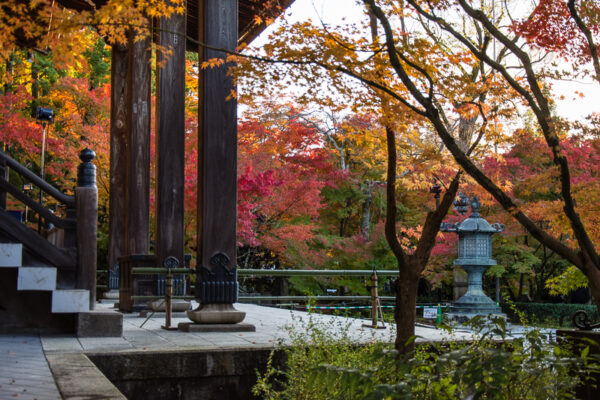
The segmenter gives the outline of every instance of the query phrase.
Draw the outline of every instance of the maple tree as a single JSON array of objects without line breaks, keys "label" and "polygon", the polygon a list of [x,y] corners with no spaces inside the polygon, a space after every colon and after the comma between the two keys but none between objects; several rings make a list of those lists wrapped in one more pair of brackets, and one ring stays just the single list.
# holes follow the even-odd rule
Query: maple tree
[{"label": "maple tree", "polygon": [[445,19],[439,16],[436,9],[426,10],[417,2],[408,0],[408,3],[423,17],[438,25],[442,30],[460,42],[479,60],[497,72],[504,79],[505,83],[516,91],[535,115],[539,130],[552,154],[552,160],[558,174],[561,211],[559,215],[568,222],[569,240],[562,240],[549,230],[543,228],[501,188],[490,179],[457,145],[455,140],[444,127],[439,115],[428,97],[424,96],[416,87],[396,54],[393,44],[393,33],[387,15],[372,1],[367,1],[368,6],[373,10],[384,27],[388,43],[387,49],[390,61],[398,75],[409,89],[414,99],[424,108],[420,110],[424,112],[445,144],[461,167],[495,198],[534,238],[579,268],[587,277],[596,302],[600,305],[600,273],[597,253],[589,229],[576,210],[573,188],[573,178],[569,159],[565,153],[564,142],[560,126],[552,115],[547,94],[543,92],[544,75],[535,71],[531,56],[519,46],[505,33],[481,10],[473,8],[470,4],[462,0],[457,1],[456,5],[485,30],[519,61],[522,67],[517,72],[525,74],[526,81],[518,78],[509,70],[492,59],[485,49],[478,48],[464,35]]},{"label": "maple tree", "polygon": [[[271,90],[280,82],[283,87],[300,81],[308,88],[299,101],[314,101],[328,106],[335,103],[338,96],[348,99],[353,111],[363,110],[378,115],[379,138],[385,137],[387,148],[387,172],[384,180],[387,189],[385,236],[397,262],[400,274],[396,290],[397,294],[395,319],[398,330],[396,341],[397,350],[408,351],[414,346],[409,340],[414,334],[414,327],[418,282],[429,260],[441,222],[448,210],[457,191],[460,173],[441,166],[449,161],[441,150],[439,140],[427,132],[427,119],[425,114],[404,97],[410,95],[403,82],[396,77],[385,56],[385,43],[380,43],[374,18],[361,27],[343,27],[334,31],[316,27],[308,22],[283,27],[271,37],[263,52],[251,58],[254,64],[244,65],[244,70],[256,83],[255,87],[260,91]],[[489,83],[489,73],[483,71],[471,56],[463,52],[455,52],[442,46],[439,40],[432,43],[422,40],[416,46],[407,42],[403,47],[412,57],[439,60],[437,64],[433,62],[425,68],[415,67],[412,75],[427,74],[429,70],[436,75],[435,82],[445,88],[439,90],[442,94],[435,105],[436,109],[449,109],[444,116],[444,127],[458,134],[465,152],[480,151],[477,146],[488,124],[474,124],[477,117],[497,116],[508,112],[503,103],[491,104],[485,101],[486,95],[501,95],[505,88]],[[407,229],[398,230],[399,216],[397,201],[398,193],[427,188],[436,172],[443,171],[442,183],[448,186],[438,209],[417,215],[420,220],[412,234],[407,235]],[[470,68],[457,68],[449,75],[446,66],[458,64],[465,59]],[[325,79],[336,93],[318,91],[319,83]],[[276,83],[267,88],[263,80],[255,80],[256,73]],[[358,87],[346,77],[357,80],[365,85]],[[371,35],[360,35],[360,28],[371,31]],[[456,100],[457,93],[462,93],[461,101]],[[406,63],[415,66],[406,56]]]},{"label": "maple tree", "polygon": [[310,240],[319,211],[323,205],[320,196],[323,187],[332,184],[336,178],[335,171],[330,160],[330,154],[322,145],[322,138],[316,130],[300,123],[293,118],[289,119],[284,115],[281,119],[273,119],[269,121],[247,120],[242,122],[239,127],[238,188],[238,236],[241,243],[251,246],[263,245],[285,257],[291,257],[290,252],[286,250],[291,239],[298,245]]},{"label": "maple tree", "polygon": [[[445,1],[425,1],[409,0],[402,2],[363,0],[369,22],[334,27],[316,26],[309,21],[284,26],[269,38],[269,44],[249,58],[255,63],[245,69],[254,77],[259,69],[267,79],[257,86],[259,90],[268,90],[264,82],[284,86],[294,84],[306,87],[300,98],[328,105],[334,103],[336,95],[346,100],[355,111],[359,106],[372,110],[380,116],[388,141],[388,241],[398,260],[401,274],[421,270],[408,266],[403,248],[397,244],[394,189],[396,137],[407,138],[407,148],[434,156],[436,151],[423,150],[421,137],[425,129],[435,134],[460,167],[509,213],[543,246],[579,268],[588,278],[595,301],[600,305],[600,263],[595,247],[595,225],[579,215],[576,204],[577,193],[572,162],[565,141],[570,128],[553,114],[550,78],[561,77],[555,64],[544,62],[544,55],[539,49],[567,54],[577,61],[576,68],[585,62],[598,64],[594,41],[598,31],[596,5],[591,2],[542,1],[531,12],[530,17],[515,21],[507,9],[496,10],[489,4],[482,3],[480,8],[465,0]],[[511,133],[509,119],[524,107],[530,111],[536,124],[528,134],[539,133],[551,155],[552,165],[539,165],[536,177],[558,182],[557,197],[550,202],[536,202],[537,210],[552,210],[556,216],[548,227],[538,222],[547,215],[536,214],[536,208],[528,209],[518,197],[526,194],[509,190],[512,182],[499,182],[481,167],[483,150],[492,151],[497,158],[506,147],[506,136]],[[399,327],[410,325],[415,320],[406,306],[396,318],[399,329],[398,349],[407,337]],[[412,272],[399,286],[409,293],[416,290],[407,283],[418,280],[418,273]],[[549,43],[557,32],[568,32],[567,39]],[[320,90],[324,81],[336,90],[335,96]],[[407,32],[407,20],[417,28]],[[381,41],[377,40],[378,28],[383,30]],[[407,304],[415,296],[409,295],[402,303]],[[574,75],[585,69],[575,68]]]}]

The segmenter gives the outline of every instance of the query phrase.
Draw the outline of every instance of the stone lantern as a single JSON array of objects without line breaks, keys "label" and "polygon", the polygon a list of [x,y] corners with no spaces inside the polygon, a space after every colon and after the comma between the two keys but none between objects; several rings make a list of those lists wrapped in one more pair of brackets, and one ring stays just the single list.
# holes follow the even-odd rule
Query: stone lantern
[{"label": "stone lantern", "polygon": [[[440,228],[441,232],[456,232],[459,236],[458,257],[453,264],[460,266],[468,273],[468,288],[466,293],[453,304],[447,315],[449,319],[463,322],[479,315],[486,316],[490,314],[505,317],[499,306],[482,291],[482,275],[489,266],[496,265],[496,261],[491,258],[492,252],[492,234],[504,231],[505,226],[497,223],[490,224],[480,216],[479,212],[481,205],[478,199],[475,195],[470,201],[471,215],[463,221],[455,224],[442,223]],[[459,200],[455,201],[455,209],[464,216],[468,211],[469,199],[459,192]]]}]

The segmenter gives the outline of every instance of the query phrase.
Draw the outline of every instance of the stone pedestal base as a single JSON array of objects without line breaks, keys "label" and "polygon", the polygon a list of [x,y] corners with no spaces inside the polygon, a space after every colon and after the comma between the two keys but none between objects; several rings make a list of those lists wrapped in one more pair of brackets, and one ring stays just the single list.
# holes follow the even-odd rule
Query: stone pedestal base
[{"label": "stone pedestal base", "polygon": [[235,309],[232,304],[204,304],[206,305],[201,305],[195,310],[186,312],[189,319],[198,324],[236,324],[244,320],[246,313]]},{"label": "stone pedestal base", "polygon": [[[172,312],[184,312],[189,310],[191,305],[189,301],[178,299],[172,299]],[[148,301],[147,308],[153,311],[164,312],[166,311],[166,300],[162,299],[152,301]]]},{"label": "stone pedestal base", "polygon": [[448,320],[463,323],[468,321],[477,316],[492,317],[498,317],[506,319],[506,314],[502,313],[501,308],[493,304],[483,304],[479,303],[467,304],[456,304],[451,307],[449,312],[444,315]]},{"label": "stone pedestal base", "polygon": [[256,328],[254,325],[245,323],[229,324],[199,324],[188,322],[182,322],[178,324],[178,330],[185,332],[255,332]]}]

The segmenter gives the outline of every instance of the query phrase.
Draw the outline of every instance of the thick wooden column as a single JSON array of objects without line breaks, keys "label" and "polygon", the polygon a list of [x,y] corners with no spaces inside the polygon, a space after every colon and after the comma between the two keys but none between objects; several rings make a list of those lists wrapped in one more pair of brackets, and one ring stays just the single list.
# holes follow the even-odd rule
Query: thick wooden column
[{"label": "thick wooden column", "polygon": [[113,267],[118,262],[118,258],[127,254],[127,231],[126,227],[127,215],[127,170],[129,122],[127,105],[128,99],[128,50],[126,46],[112,45],[111,95],[110,147],[110,185],[109,208],[109,242],[108,257],[109,267]]},{"label": "thick wooden column", "polygon": [[[200,90],[199,119],[198,236],[198,267],[201,271],[201,284],[197,284],[196,298],[203,304],[230,304],[236,301],[238,289],[236,267],[237,136],[237,104],[235,98],[229,98],[234,85],[231,77],[227,76],[228,64],[219,67],[204,69],[201,73],[202,77],[199,83]],[[237,44],[237,0],[204,0],[200,12],[200,38],[204,43],[219,48],[234,50]],[[226,58],[226,53],[205,48],[201,52],[204,60],[215,58]]]},{"label": "thick wooden column", "polygon": [[[159,54],[158,63],[165,66],[157,68],[158,81],[157,88],[157,122],[156,149],[157,159],[156,192],[156,248],[157,264],[161,266],[164,259],[169,256],[175,256],[183,265],[184,247],[184,170],[185,152],[184,113],[185,81],[185,15],[174,15],[167,19],[160,19],[160,31],[159,42],[161,46],[169,48],[172,52],[166,58]],[[174,34],[181,31],[182,35]]]},{"label": "thick wooden column", "polygon": [[127,202],[127,254],[149,254],[150,175],[151,85],[151,60],[150,39],[135,41],[132,33],[129,40],[129,70],[131,77],[129,81],[129,92],[128,109],[130,130],[129,135],[128,163]]}]

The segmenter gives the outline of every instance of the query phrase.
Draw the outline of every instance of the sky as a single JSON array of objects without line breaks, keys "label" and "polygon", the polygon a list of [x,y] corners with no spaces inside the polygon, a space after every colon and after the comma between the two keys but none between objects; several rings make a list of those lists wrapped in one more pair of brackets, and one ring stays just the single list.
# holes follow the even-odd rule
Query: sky
[{"label": "sky", "polygon": [[[344,24],[364,20],[363,7],[357,4],[355,0],[296,0],[286,12],[287,19],[292,22],[310,19],[316,23],[321,20],[330,25]],[[600,85],[591,79],[585,81],[553,81],[553,88],[557,94],[557,109],[558,114],[571,120],[579,120],[593,112],[600,112]],[[260,46],[272,30],[276,29],[277,23],[271,26],[254,42],[252,46]],[[563,100],[558,99],[562,94]]]}]

